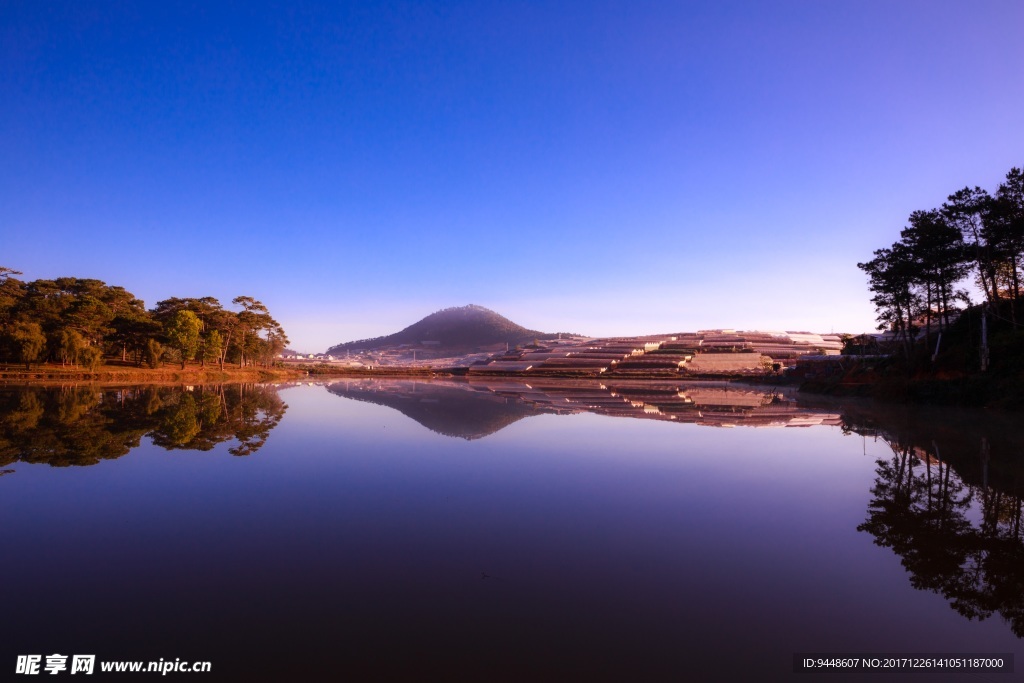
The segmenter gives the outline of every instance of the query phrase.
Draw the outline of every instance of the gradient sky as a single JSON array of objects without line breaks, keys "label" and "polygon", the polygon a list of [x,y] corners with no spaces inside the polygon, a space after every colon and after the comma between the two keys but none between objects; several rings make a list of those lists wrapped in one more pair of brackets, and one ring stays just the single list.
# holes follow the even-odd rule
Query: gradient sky
[{"label": "gradient sky", "polygon": [[254,296],[268,305],[299,351],[319,351],[334,343],[391,333],[440,308],[471,303],[487,306],[530,328],[600,335],[656,333],[721,327],[860,332],[876,325],[865,278],[855,265],[894,241],[912,210],[936,207],[965,184],[994,190],[1011,167],[1024,165],[1024,3],[911,1],[606,2],[268,3],[43,2],[11,0],[0,7],[0,264],[23,271],[26,279],[85,276],[124,286],[151,305],[170,296]]}]

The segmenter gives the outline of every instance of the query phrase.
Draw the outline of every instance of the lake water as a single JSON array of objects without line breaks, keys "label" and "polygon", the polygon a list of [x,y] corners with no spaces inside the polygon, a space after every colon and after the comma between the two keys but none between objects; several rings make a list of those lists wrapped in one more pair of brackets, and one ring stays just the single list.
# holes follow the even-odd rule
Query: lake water
[{"label": "lake water", "polygon": [[212,673],[171,676],[193,680],[872,680],[1014,680],[1006,673],[792,673],[795,653],[1009,653],[1024,668],[1024,531],[1021,527],[1024,451],[1016,416],[835,403],[810,404],[794,395],[729,384],[448,382],[346,380],[319,384],[164,387],[0,388],[0,496],[4,581],[1,667],[13,677],[17,655],[93,654],[98,660],[210,661]]}]

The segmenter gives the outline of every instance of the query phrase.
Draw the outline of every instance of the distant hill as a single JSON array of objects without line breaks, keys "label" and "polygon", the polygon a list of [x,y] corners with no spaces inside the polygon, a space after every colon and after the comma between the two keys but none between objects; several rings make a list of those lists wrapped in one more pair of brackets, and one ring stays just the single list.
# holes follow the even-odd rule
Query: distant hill
[{"label": "distant hill", "polygon": [[327,353],[335,355],[339,352],[361,350],[372,350],[409,344],[419,346],[431,341],[430,347],[449,352],[466,352],[480,347],[507,343],[512,346],[531,343],[534,339],[549,339],[557,335],[525,328],[487,308],[471,304],[466,306],[447,308],[429,315],[399,332],[386,336],[343,343],[330,348]]}]

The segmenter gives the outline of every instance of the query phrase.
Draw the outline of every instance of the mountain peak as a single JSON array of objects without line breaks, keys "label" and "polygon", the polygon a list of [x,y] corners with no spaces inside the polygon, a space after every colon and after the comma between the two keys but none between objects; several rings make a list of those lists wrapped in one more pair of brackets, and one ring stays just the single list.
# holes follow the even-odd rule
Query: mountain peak
[{"label": "mountain peak", "polygon": [[368,350],[408,344],[417,345],[427,342],[438,351],[463,352],[484,346],[505,343],[513,345],[528,343],[537,338],[546,338],[552,335],[522,327],[492,310],[476,304],[468,304],[463,306],[447,308],[434,312],[399,332],[387,336],[338,344],[327,351],[332,354],[340,351],[360,349]]}]

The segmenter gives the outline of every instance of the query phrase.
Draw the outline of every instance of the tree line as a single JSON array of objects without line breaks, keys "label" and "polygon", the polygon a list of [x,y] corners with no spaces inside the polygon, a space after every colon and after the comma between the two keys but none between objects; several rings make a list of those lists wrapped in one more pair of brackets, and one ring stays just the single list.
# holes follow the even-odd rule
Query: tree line
[{"label": "tree line", "polygon": [[16,278],[21,272],[0,266],[0,361],[24,363],[28,369],[34,364],[49,362],[95,369],[108,358],[155,368],[168,361],[180,362],[183,370],[188,361],[198,361],[204,368],[207,363],[268,366],[289,342],[285,332],[263,303],[249,296],[238,296],[231,301],[240,310],[227,310],[215,297],[165,299],[148,311],[143,302],[121,286],[110,286],[100,280],[69,277],[24,282]]},{"label": "tree line", "polygon": [[1021,291],[1021,269],[1024,264],[1024,173],[1014,166],[993,194],[979,187],[966,187],[950,195],[940,207],[911,213],[908,223],[893,246],[876,250],[872,260],[856,265],[868,275],[880,329],[893,330],[908,354],[913,340],[923,328],[928,338],[933,330],[945,330],[961,306],[971,306],[971,299],[963,285],[971,277],[984,298],[984,302],[993,314],[1004,316],[1016,327],[1017,304]]}]

